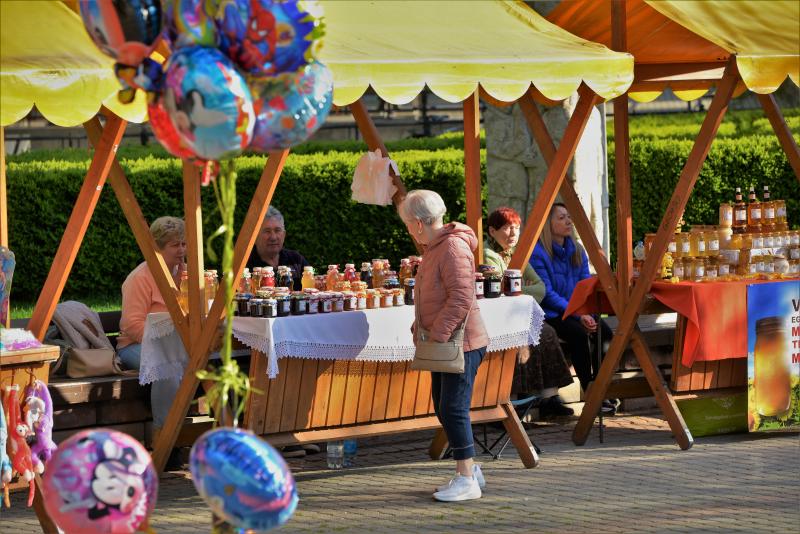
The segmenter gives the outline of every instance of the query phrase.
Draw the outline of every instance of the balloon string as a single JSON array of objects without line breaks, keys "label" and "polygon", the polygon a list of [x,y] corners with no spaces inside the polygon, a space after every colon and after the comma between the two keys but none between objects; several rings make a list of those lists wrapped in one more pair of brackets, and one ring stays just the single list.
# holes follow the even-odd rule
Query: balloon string
[{"label": "balloon string", "polygon": [[[214,426],[227,423],[237,428],[239,419],[243,413],[246,402],[253,390],[250,385],[249,376],[240,369],[237,362],[232,358],[232,320],[234,307],[233,300],[233,225],[236,200],[236,177],[235,166],[232,160],[221,161],[221,170],[217,178],[212,183],[222,221],[221,225],[207,241],[207,247],[210,258],[215,259],[211,244],[215,238],[222,236],[223,240],[222,267],[225,304],[225,319],[222,337],[222,346],[220,351],[221,365],[213,371],[199,370],[196,374],[199,379],[214,382],[207,395],[214,419]],[[233,420],[229,422],[223,421],[224,409],[227,405],[231,407]]]}]

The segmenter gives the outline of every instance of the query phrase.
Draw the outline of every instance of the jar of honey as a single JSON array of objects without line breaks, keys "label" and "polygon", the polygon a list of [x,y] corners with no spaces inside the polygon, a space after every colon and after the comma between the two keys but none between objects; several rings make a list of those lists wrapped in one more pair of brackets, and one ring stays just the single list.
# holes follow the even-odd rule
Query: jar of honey
[{"label": "jar of honey", "polygon": [[772,232],[767,232],[762,234],[763,238],[763,248],[772,248],[776,246],[781,246],[775,244],[775,234]]},{"label": "jar of honey", "polygon": [[712,228],[708,229],[704,232],[704,236],[706,247],[706,256],[710,257],[719,255],[720,245],[720,241],[719,236],[717,230]]},{"label": "jar of honey", "polygon": [[723,256],[719,256],[717,259],[717,275],[718,279],[723,280],[728,280],[730,275],[730,265],[727,259]]},{"label": "jar of honey", "polygon": [[789,412],[791,401],[790,358],[786,326],[784,318],[780,316],[773,316],[760,319],[756,321],[756,339],[754,349],[754,392],[756,411],[763,416],[774,416],[781,417]]},{"label": "jar of honey", "polygon": [[765,244],[764,243],[764,234],[759,233],[752,234],[752,249],[759,249],[764,248]]},{"label": "jar of honey", "polygon": [[718,277],[718,263],[716,257],[709,257],[706,259],[705,274],[704,280],[710,282],[716,281]]},{"label": "jar of honey", "polygon": [[673,262],[672,270],[673,272],[673,276],[679,280],[684,280],[685,278],[684,265],[683,258],[676,258]]},{"label": "jar of honey", "polygon": [[522,294],[522,275],[520,270],[514,269],[506,269],[503,275],[503,293],[507,296],[517,296]]},{"label": "jar of honey", "polygon": [[676,234],[676,253],[677,257],[683,257],[690,256],[690,245],[689,234],[684,232]]},{"label": "jar of honey", "polygon": [[729,228],[732,227],[733,221],[733,206],[726,202],[720,203],[719,212],[719,224],[721,227],[725,227]]},{"label": "jar of honey", "polygon": [[788,233],[790,233],[790,245],[794,247],[800,246],[800,230],[794,230]]},{"label": "jar of honey", "polygon": [[689,255],[697,258],[706,256],[705,232],[697,227],[693,227],[689,235]]}]

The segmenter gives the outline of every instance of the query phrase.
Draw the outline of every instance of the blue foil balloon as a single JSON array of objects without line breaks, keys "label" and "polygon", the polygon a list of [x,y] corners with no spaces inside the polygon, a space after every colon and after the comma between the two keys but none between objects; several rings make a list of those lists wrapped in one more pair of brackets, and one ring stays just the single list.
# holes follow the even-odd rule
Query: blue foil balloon
[{"label": "blue foil balloon", "polygon": [[194,484],[198,492],[215,514],[235,527],[263,532],[284,524],[294,513],[299,499],[292,474],[279,452],[263,440],[249,431],[231,428],[218,428],[205,433],[195,442],[190,455],[190,468]]},{"label": "blue foil balloon", "polygon": [[254,105],[256,112],[256,123],[250,148],[254,150],[264,152],[277,149],[289,148],[305,141],[324,123],[331,109],[333,84],[332,74],[322,63],[314,62],[291,74],[285,74],[269,81],[251,81],[251,90],[254,96]]},{"label": "blue foil balloon", "polygon": [[213,16],[216,11],[217,0],[167,0],[166,5],[166,34],[173,49],[196,46],[217,47],[217,34]]},{"label": "blue foil balloon", "polygon": [[128,0],[124,2],[114,1],[80,0],[79,9],[85,28],[98,48],[121,64],[136,67],[154,49],[162,30],[162,8],[160,0]]},{"label": "blue foil balloon", "polygon": [[255,118],[251,93],[245,81],[228,58],[215,48],[191,47],[179,49],[169,60],[164,81],[164,106],[181,142],[202,160],[216,160],[237,155],[248,146],[251,141]]},{"label": "blue foil balloon", "polygon": [[322,34],[320,20],[306,9],[304,2],[296,0],[221,0],[215,18],[219,36],[219,48],[249,75],[256,77],[271,76],[289,72],[293,72],[310,61],[314,43]]}]

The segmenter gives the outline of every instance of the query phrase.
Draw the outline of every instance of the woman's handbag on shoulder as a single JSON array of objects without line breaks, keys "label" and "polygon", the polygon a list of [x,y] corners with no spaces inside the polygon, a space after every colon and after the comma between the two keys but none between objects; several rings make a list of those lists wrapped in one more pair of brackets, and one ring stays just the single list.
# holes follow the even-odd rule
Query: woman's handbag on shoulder
[{"label": "woman's handbag on shoulder", "polygon": [[464,333],[469,314],[465,318],[463,323],[459,329],[455,331],[449,340],[445,342],[437,342],[431,339],[429,331],[422,328],[420,320],[419,309],[420,302],[418,293],[415,308],[416,323],[415,328],[415,354],[411,364],[411,369],[460,374],[464,373],[465,361],[463,346]]}]

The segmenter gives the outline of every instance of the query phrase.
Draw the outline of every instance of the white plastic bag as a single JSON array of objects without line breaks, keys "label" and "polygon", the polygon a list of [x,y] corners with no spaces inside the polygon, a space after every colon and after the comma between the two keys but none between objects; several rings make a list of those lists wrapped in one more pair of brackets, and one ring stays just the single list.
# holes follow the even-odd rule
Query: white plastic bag
[{"label": "white plastic bag", "polygon": [[352,187],[352,199],[357,202],[384,206],[392,204],[392,197],[397,190],[390,174],[390,169],[394,171],[395,175],[399,176],[399,170],[395,162],[387,157],[383,157],[379,148],[372,152],[368,152],[359,160],[354,173]]}]

